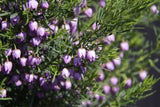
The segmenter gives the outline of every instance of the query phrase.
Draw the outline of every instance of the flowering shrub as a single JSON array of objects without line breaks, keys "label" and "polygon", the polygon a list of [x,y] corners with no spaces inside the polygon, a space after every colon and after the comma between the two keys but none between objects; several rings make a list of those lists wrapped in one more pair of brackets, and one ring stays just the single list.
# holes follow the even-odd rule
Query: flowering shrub
[{"label": "flowering shrub", "polygon": [[[7,100],[6,102],[1,100],[1,105],[8,106],[14,105],[19,106],[53,106],[75,106],[79,105],[84,106],[93,106],[97,105],[101,106],[105,105],[114,106],[123,106],[143,98],[143,93],[151,89],[153,85],[157,80],[152,77],[147,77],[147,66],[149,58],[149,53],[145,55],[137,48],[142,46],[144,42],[144,37],[133,30],[133,26],[138,23],[141,15],[144,15],[144,11],[149,10],[150,6],[157,0],[141,0],[141,2],[134,0],[121,1],[113,0],[65,0],[11,0],[9,1],[5,0],[1,2],[1,8],[2,12],[0,21],[1,25],[0,36],[0,78],[1,82],[0,91],[0,96],[2,100]],[[154,14],[158,14],[160,12],[152,6],[151,9]],[[144,47],[144,52],[147,53]]]}]

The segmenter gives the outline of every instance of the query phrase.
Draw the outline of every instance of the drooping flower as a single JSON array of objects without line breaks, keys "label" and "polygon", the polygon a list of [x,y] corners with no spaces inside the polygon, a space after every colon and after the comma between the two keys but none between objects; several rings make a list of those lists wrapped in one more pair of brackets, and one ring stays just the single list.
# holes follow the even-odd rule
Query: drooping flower
[{"label": "drooping flower", "polygon": [[36,63],[37,67],[41,62],[42,61],[40,57],[36,57],[35,65]]},{"label": "drooping flower", "polygon": [[20,63],[22,67],[26,66],[27,62],[27,58],[23,57],[21,58],[20,59]]},{"label": "drooping flower", "polygon": [[16,59],[20,58],[21,54],[21,50],[19,49],[14,49],[12,52],[12,56],[15,60]]},{"label": "drooping flower", "polygon": [[70,74],[69,70],[66,68],[65,67],[62,71],[61,75],[67,77],[65,78],[69,78]]},{"label": "drooping flower", "polygon": [[128,51],[129,50],[129,46],[128,42],[122,42],[120,45],[120,46],[123,52],[124,51]]},{"label": "drooping flower", "polygon": [[1,89],[0,92],[0,96],[1,98],[5,98],[7,95],[7,90],[5,89]]},{"label": "drooping flower", "polygon": [[28,4],[28,8],[32,9],[31,10],[35,9],[36,10],[38,6],[38,2],[35,0],[29,0]]},{"label": "drooping flower", "polygon": [[119,66],[121,63],[121,58],[119,57],[115,59],[113,59],[113,63],[117,66]]},{"label": "drooping flower", "polygon": [[73,61],[75,66],[78,67],[76,66],[81,66],[82,62],[80,58],[76,58],[76,56]]},{"label": "drooping flower", "polygon": [[25,42],[26,40],[27,35],[26,34],[25,32],[21,32],[16,35],[14,36],[16,36],[15,41],[17,43]]},{"label": "drooping flower", "polygon": [[78,57],[81,58],[85,59],[86,55],[86,49],[82,48],[79,48],[77,54],[78,52]]},{"label": "drooping flower", "polygon": [[14,26],[19,23],[20,19],[20,16],[16,15],[15,17],[10,18],[11,24]]},{"label": "drooping flower", "polygon": [[93,8],[87,8],[84,12],[89,18],[92,17],[93,12],[92,9]]},{"label": "drooping flower", "polygon": [[38,27],[37,31],[37,35],[43,37],[45,34],[45,28],[43,27]]},{"label": "drooping flower", "polygon": [[109,94],[111,89],[109,85],[106,85],[104,86],[103,87],[104,92],[106,95]]},{"label": "drooping flower", "polygon": [[100,0],[99,3],[100,8],[101,7],[105,7],[106,3],[105,0]]},{"label": "drooping flower", "polygon": [[48,2],[46,1],[43,2],[42,0],[41,6],[43,9],[47,9],[49,6]]},{"label": "drooping flower", "polygon": [[110,81],[112,85],[117,85],[118,82],[118,78],[116,77],[112,77],[111,76]]},{"label": "drooping flower", "polygon": [[67,90],[71,89],[72,85],[71,81],[66,81],[65,83],[65,87]]},{"label": "drooping flower", "polygon": [[35,21],[30,21],[29,26],[30,31],[36,31],[38,27],[38,23]]},{"label": "drooping flower", "polygon": [[18,86],[22,85],[22,81],[21,80],[17,80],[19,81],[15,82],[15,85]]},{"label": "drooping flower", "polygon": [[71,62],[71,56],[69,55],[65,55],[63,58],[63,59],[66,65],[67,64]]},{"label": "drooping flower", "polygon": [[5,74],[9,74],[11,72],[13,65],[11,61],[7,61],[5,62],[3,68],[4,66],[4,72]]},{"label": "drooping flower", "polygon": [[5,51],[6,56],[10,56],[12,52],[12,49],[11,48]]},{"label": "drooping flower", "polygon": [[139,72],[139,76],[142,81],[147,77],[147,72],[144,70],[143,70]]},{"label": "drooping flower", "polygon": [[89,50],[87,53],[87,58],[88,58],[90,62],[95,61],[96,57],[96,54],[94,50]]},{"label": "drooping flower", "polygon": [[156,5],[152,5],[150,9],[151,10],[153,14],[158,14],[159,12],[159,10],[158,10]]},{"label": "drooping flower", "polygon": [[111,61],[106,63],[105,62],[105,67],[109,70],[113,71],[115,69],[114,65]]},{"label": "drooping flower", "polygon": [[67,33],[70,33],[70,25],[69,24],[66,24],[62,25],[62,27],[63,29],[67,30]]},{"label": "drooping flower", "polygon": [[115,94],[119,92],[119,87],[118,86],[113,86],[115,87],[112,87],[111,91],[114,95]]},{"label": "drooping flower", "polygon": [[9,28],[9,23],[6,21],[2,21],[1,24],[1,30],[4,31],[8,28]]},{"label": "drooping flower", "polygon": [[71,26],[71,33],[74,35],[77,29],[78,22],[78,18],[76,17],[70,22]]},{"label": "drooping flower", "polygon": [[37,37],[35,37],[31,39],[30,42],[33,46],[39,46],[41,42],[41,38]]},{"label": "drooping flower", "polygon": [[132,79],[130,78],[129,78],[125,80],[125,88],[127,88],[131,87],[132,83]]}]

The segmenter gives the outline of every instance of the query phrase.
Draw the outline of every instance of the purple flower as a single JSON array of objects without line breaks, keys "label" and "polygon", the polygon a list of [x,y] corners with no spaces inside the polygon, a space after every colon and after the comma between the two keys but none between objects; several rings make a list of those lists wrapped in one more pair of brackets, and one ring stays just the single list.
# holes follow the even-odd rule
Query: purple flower
[{"label": "purple flower", "polygon": [[80,7],[82,7],[86,6],[87,2],[87,0],[82,0],[80,4]]},{"label": "purple flower", "polygon": [[93,50],[89,50],[87,53],[87,58],[88,58],[90,62],[95,61],[96,55],[95,51]]},{"label": "purple flower", "polygon": [[103,72],[99,72],[98,75],[99,77],[95,80],[98,81],[103,81],[105,77]]},{"label": "purple flower", "polygon": [[20,63],[22,67],[26,66],[27,62],[27,58],[23,57],[21,58],[20,59]]},{"label": "purple flower", "polygon": [[15,34],[16,38],[15,39],[16,43],[19,43],[27,41],[26,40],[26,33],[24,32],[22,32],[20,33],[16,35]]},{"label": "purple flower", "polygon": [[111,62],[107,62],[105,65],[105,67],[109,70],[113,71],[115,68],[113,63]]},{"label": "purple flower", "polygon": [[5,98],[7,96],[7,92],[6,89],[1,89],[0,92],[0,96],[1,98]]},{"label": "purple flower", "polygon": [[122,42],[120,45],[120,46],[123,52],[124,51],[128,51],[129,50],[129,46],[128,42]]},{"label": "purple flower", "polygon": [[86,100],[87,107],[89,106],[90,107],[92,104],[92,102],[88,100],[87,102]]},{"label": "purple flower", "polygon": [[45,28],[43,27],[38,27],[37,31],[37,35],[42,37],[43,36],[45,35]]},{"label": "purple flower", "polygon": [[153,14],[158,14],[159,12],[159,10],[158,10],[156,5],[152,5],[154,6],[151,6],[150,10],[151,10]]},{"label": "purple flower", "polygon": [[66,81],[65,83],[65,87],[67,90],[71,89],[72,86],[71,81]]},{"label": "purple flower", "polygon": [[104,86],[103,87],[104,92],[106,95],[109,94],[111,89],[109,85],[106,85]]},{"label": "purple flower", "polygon": [[36,10],[38,6],[38,2],[35,0],[29,0],[28,4],[28,8],[32,9],[31,10],[35,9]]},{"label": "purple flower", "polygon": [[127,78],[129,79],[125,80],[125,88],[127,88],[131,87],[132,83],[132,82],[131,78]]},{"label": "purple flower", "polygon": [[66,25],[62,25],[62,28],[68,31],[67,32],[68,34],[70,31],[70,25],[68,24],[64,24]]},{"label": "purple flower", "polygon": [[43,2],[42,0],[41,6],[43,9],[47,9],[49,6],[48,2],[46,1]]},{"label": "purple flower", "polygon": [[30,42],[33,46],[39,46],[41,42],[41,39],[39,37],[35,37],[31,39]]},{"label": "purple flower", "polygon": [[73,60],[75,66],[78,67],[76,66],[81,66],[82,62],[80,58],[74,58],[74,62]]},{"label": "purple flower", "polygon": [[5,74],[9,74],[12,69],[13,65],[11,61],[7,61],[6,63],[5,61],[3,68],[4,66],[4,70]]},{"label": "purple flower", "polygon": [[117,66],[121,64],[121,58],[119,57],[115,59],[113,59],[113,63]]},{"label": "purple flower", "polygon": [[115,35],[113,34],[111,35],[110,35],[104,38],[106,39],[102,40],[109,45],[112,44],[110,43],[115,41]]},{"label": "purple flower", "polygon": [[[52,34],[57,32],[58,30],[58,26],[52,24],[48,26],[50,27],[48,28],[53,29],[49,32],[51,33],[52,33]],[[53,33],[53,31],[54,31],[54,32]]]},{"label": "purple flower", "polygon": [[82,7],[78,6],[73,8],[74,14],[75,15],[76,15],[80,14],[81,10],[81,8]]},{"label": "purple flower", "polygon": [[142,81],[147,77],[147,72],[143,70],[144,71],[140,71],[139,74],[139,76]]},{"label": "purple flower", "polygon": [[36,57],[36,61],[35,62],[37,66],[42,62],[40,61],[42,61],[40,57]]},{"label": "purple flower", "polygon": [[81,58],[85,59],[86,55],[86,50],[83,48],[79,48],[78,51],[78,57]]},{"label": "purple flower", "polygon": [[26,81],[29,82],[34,82],[38,77],[36,75],[32,74],[26,74],[25,77]]},{"label": "purple flower", "polygon": [[67,77],[65,78],[69,78],[70,74],[69,70],[66,68],[65,67],[62,71],[61,75]]},{"label": "purple flower", "polygon": [[71,62],[71,56],[69,55],[65,55],[63,58],[63,59],[66,65],[67,64]]},{"label": "purple flower", "polygon": [[105,0],[100,0],[99,5],[101,7],[105,7],[106,3]]},{"label": "purple flower", "polygon": [[21,54],[21,50],[17,49],[16,49],[12,51],[12,56],[15,60],[16,59],[20,58]]},{"label": "purple flower", "polygon": [[95,30],[100,28],[100,25],[99,24],[95,22],[92,26],[92,30]]},{"label": "purple flower", "polygon": [[117,86],[113,87],[112,87],[111,91],[114,95],[115,94],[119,92],[119,87]]},{"label": "purple flower", "polygon": [[74,35],[77,29],[78,22],[78,18],[76,17],[70,22],[71,26],[71,33]]},{"label": "purple flower", "polygon": [[46,78],[41,77],[40,76],[39,81],[40,86],[43,86],[45,84]]},{"label": "purple flower", "polygon": [[2,21],[1,24],[1,30],[4,31],[8,28],[9,28],[9,23],[6,21]]},{"label": "purple flower", "polygon": [[93,8],[87,8],[84,12],[89,18],[92,17],[93,12],[92,9]]},{"label": "purple flower", "polygon": [[10,56],[12,52],[12,49],[11,48],[5,51],[6,56]]},{"label": "purple flower", "polygon": [[35,21],[30,21],[29,25],[29,29],[32,31],[36,31],[38,27],[38,23]]},{"label": "purple flower", "polygon": [[118,82],[118,78],[116,77],[112,77],[111,76],[110,81],[112,85],[117,85]]},{"label": "purple flower", "polygon": [[18,86],[22,85],[22,81],[21,80],[17,80],[19,81],[15,82],[15,85]]},{"label": "purple flower", "polygon": [[79,73],[74,73],[74,79],[77,80],[81,80],[81,74]]},{"label": "purple flower", "polygon": [[20,17],[18,15],[12,18],[10,18],[11,24],[14,26],[19,23],[20,19]]}]

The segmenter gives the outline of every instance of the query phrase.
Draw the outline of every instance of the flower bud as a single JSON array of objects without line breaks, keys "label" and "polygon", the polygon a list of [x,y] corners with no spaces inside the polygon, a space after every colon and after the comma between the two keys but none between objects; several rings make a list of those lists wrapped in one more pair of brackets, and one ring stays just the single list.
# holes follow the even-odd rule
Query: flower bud
[{"label": "flower bud", "polygon": [[108,70],[113,71],[115,68],[113,63],[111,62],[107,62],[105,65],[105,66]]},{"label": "flower bud", "polygon": [[110,81],[112,85],[117,85],[118,82],[118,78],[116,77],[112,77],[111,76]]},{"label": "flower bud", "polygon": [[65,78],[69,78],[70,74],[69,70],[66,68],[65,67],[62,71],[61,75],[67,77]]},{"label": "flower bud", "polygon": [[78,67],[76,66],[81,66],[82,62],[80,58],[74,58],[74,62],[73,60],[75,66]]},{"label": "flower bud", "polygon": [[26,36],[27,36],[25,32],[22,32],[16,35],[14,36],[16,36],[15,41],[17,43],[25,42],[26,40]]},{"label": "flower bud", "polygon": [[18,80],[19,81],[15,82],[15,85],[18,86],[22,85],[22,81]]},{"label": "flower bud", "polygon": [[27,58],[23,57],[21,58],[20,59],[20,63],[22,67],[26,66],[27,62]]},{"label": "flower bud", "polygon": [[12,18],[10,18],[11,24],[14,26],[19,23],[20,19],[20,17],[18,15]]},{"label": "flower bud", "polygon": [[103,72],[99,72],[98,75],[99,77],[95,80],[98,81],[103,81],[105,77]]},{"label": "flower bud", "polygon": [[83,12],[90,18],[91,18],[93,13],[92,8],[88,8]]},{"label": "flower bud", "polygon": [[38,6],[38,2],[35,0],[29,0],[28,5],[28,6],[31,10],[35,9],[36,10]]},{"label": "flower bud", "polygon": [[37,31],[37,35],[42,37],[43,36],[45,35],[45,28],[43,27],[38,27]]},{"label": "flower bud", "polygon": [[63,58],[63,59],[66,65],[67,64],[71,62],[71,56],[69,55],[65,55]]},{"label": "flower bud", "polygon": [[9,74],[12,69],[13,65],[11,61],[7,61],[6,63],[5,61],[3,68],[4,66],[4,72],[5,74]]},{"label": "flower bud", "polygon": [[119,92],[119,87],[117,86],[113,87],[112,87],[111,91],[114,95],[115,94]]},{"label": "flower bud", "polygon": [[109,85],[107,85],[103,86],[104,93],[106,94],[106,95],[110,93],[110,89],[111,89]]},{"label": "flower bud", "polygon": [[150,10],[151,10],[153,14],[158,14],[159,12],[159,10],[158,10],[156,5],[152,5],[154,6],[151,6]]},{"label": "flower bud", "polygon": [[65,87],[67,90],[71,89],[72,86],[71,81],[66,81],[65,83]]},{"label": "flower bud", "polygon": [[86,54],[86,50],[83,48],[79,48],[78,51],[78,57],[81,58],[85,59]]},{"label": "flower bud", "polygon": [[127,88],[131,87],[132,83],[132,82],[131,78],[127,78],[129,79],[125,80],[125,88]]},{"label": "flower bud", "polygon": [[20,58],[21,54],[21,50],[17,49],[16,49],[12,51],[12,56],[15,60],[16,59]]},{"label": "flower bud", "polygon": [[7,96],[7,92],[6,89],[1,89],[0,92],[0,96],[1,98],[5,98]]},{"label": "flower bud", "polygon": [[122,42],[120,45],[120,46],[123,52],[124,51],[128,51],[129,50],[129,46],[128,42]]},{"label": "flower bud", "polygon": [[30,21],[29,26],[30,31],[36,31],[38,27],[38,23],[35,21]]},{"label": "flower bud", "polygon": [[41,39],[39,37],[35,37],[31,39],[30,42],[34,47],[39,46],[41,42]]},{"label": "flower bud", "polygon": [[6,56],[10,56],[12,52],[12,49],[11,48],[5,51]]},{"label": "flower bud", "polygon": [[96,55],[95,51],[93,50],[89,50],[87,53],[87,58],[88,58],[90,62],[95,61]]},{"label": "flower bud", "polygon": [[147,72],[143,70],[144,71],[140,71],[139,74],[139,76],[142,81],[147,77]]},{"label": "flower bud", "polygon": [[42,0],[41,6],[43,9],[47,9],[49,6],[48,2],[46,1],[43,2]]},{"label": "flower bud", "polygon": [[40,57],[36,57],[35,65],[36,63],[37,67],[41,62],[42,61]]},{"label": "flower bud", "polygon": [[105,0],[100,0],[99,5],[101,7],[105,7],[106,3]]},{"label": "flower bud", "polygon": [[74,79],[77,80],[81,80],[81,74],[79,73],[75,73],[74,75]]},{"label": "flower bud", "polygon": [[70,22],[71,26],[71,33],[74,35],[77,29],[78,22],[78,18],[77,17],[75,18]]},{"label": "flower bud", "polygon": [[8,28],[9,28],[9,23],[6,21],[2,21],[1,24],[1,30],[4,31]]},{"label": "flower bud", "polygon": [[119,57],[115,59],[113,59],[113,63],[117,66],[119,66],[121,63],[121,58]]}]

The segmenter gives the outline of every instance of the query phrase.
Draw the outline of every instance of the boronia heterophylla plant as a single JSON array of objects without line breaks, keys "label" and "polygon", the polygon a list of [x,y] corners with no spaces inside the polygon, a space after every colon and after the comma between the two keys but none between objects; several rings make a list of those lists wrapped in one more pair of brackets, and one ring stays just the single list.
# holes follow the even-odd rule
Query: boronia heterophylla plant
[{"label": "boronia heterophylla plant", "polygon": [[[113,106],[125,105],[137,100],[133,96],[137,95],[142,97],[143,92],[150,90],[152,85],[157,81],[152,78],[153,77],[145,79],[147,76],[147,68],[143,68],[148,64],[134,64],[133,69],[128,70],[130,61],[127,59],[127,55],[131,53],[130,44],[131,36],[127,37],[125,36],[138,21],[145,10],[149,8],[156,1],[146,0],[142,0],[140,3],[135,0],[111,0],[63,0],[15,0],[2,0],[1,5],[0,24],[1,22],[0,39],[1,37],[0,44],[0,78],[1,82],[0,93],[1,91],[0,97],[4,100],[1,104],[6,106],[13,105],[22,106],[26,105],[33,106],[93,106],[97,105],[102,106],[104,105]],[[158,10],[153,7],[151,7],[152,12],[158,14]],[[129,98],[131,100],[126,102]],[[132,19],[138,19],[135,21]],[[125,100],[126,104],[123,103]]]}]

